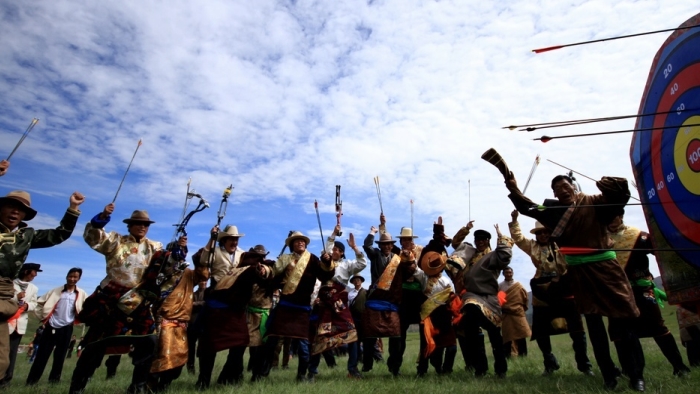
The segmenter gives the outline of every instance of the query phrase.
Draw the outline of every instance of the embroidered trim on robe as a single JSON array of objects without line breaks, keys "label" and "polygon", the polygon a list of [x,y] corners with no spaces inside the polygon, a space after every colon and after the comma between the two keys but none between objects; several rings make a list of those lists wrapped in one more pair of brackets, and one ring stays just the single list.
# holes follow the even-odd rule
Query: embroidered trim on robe
[{"label": "embroidered trim on robe", "polygon": [[392,259],[386,267],[384,271],[376,284],[378,289],[389,291],[391,284],[401,261],[400,257],[397,255],[393,255]]},{"label": "embroidered trim on robe", "polygon": [[310,253],[305,250],[296,262],[293,260],[294,254],[284,255],[280,258],[285,266],[286,282],[282,290],[282,294],[289,295],[294,293],[301,279],[310,259]]}]

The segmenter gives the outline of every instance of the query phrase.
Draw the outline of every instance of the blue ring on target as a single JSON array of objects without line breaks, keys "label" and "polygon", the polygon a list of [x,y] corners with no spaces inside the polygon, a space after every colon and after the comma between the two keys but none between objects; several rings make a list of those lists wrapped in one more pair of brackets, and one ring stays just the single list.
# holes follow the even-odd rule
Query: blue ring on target
[{"label": "blue ring on target", "polygon": [[[663,239],[672,249],[700,249],[700,195],[690,190],[696,190],[695,181],[700,188],[700,172],[692,173],[693,169],[689,167],[690,163],[678,165],[677,152],[692,144],[695,132],[700,140],[700,126],[689,128],[683,126],[692,117],[700,118],[700,45],[700,29],[695,28],[674,33],[656,56],[639,111],[640,115],[671,111],[667,114],[647,115],[638,118],[635,129],[647,129],[655,127],[669,127],[664,129],[634,133],[630,154],[636,179],[641,193],[645,214],[652,229],[652,222],[657,225]],[[700,252],[679,250],[675,252],[693,266],[700,268]],[[689,124],[700,123],[694,120]]]}]

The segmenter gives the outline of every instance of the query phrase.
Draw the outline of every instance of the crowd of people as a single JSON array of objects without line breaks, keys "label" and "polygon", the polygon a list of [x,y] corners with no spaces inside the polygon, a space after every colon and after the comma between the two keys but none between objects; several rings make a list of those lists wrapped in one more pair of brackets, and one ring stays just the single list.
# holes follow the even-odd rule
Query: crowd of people
[{"label": "crowd of people", "polygon": [[[66,283],[39,297],[37,288],[31,283],[41,266],[26,261],[30,249],[55,246],[68,239],[75,228],[84,197],[77,192],[70,196],[68,208],[57,229],[36,230],[26,224],[37,214],[26,191],[13,191],[0,199],[0,377],[5,387],[12,379],[19,343],[26,332],[28,313],[35,313],[44,328],[25,384],[37,384],[52,352],[54,356],[48,382],[60,382],[64,361],[76,344],[72,325],[79,320],[90,328],[77,344],[80,354],[70,380],[70,394],[81,393],[103,360],[113,375],[120,355],[128,353],[134,368],[128,393],[165,391],[185,367],[192,374],[199,359],[198,390],[210,388],[217,352],[227,351],[226,361],[215,383],[223,385],[241,383],[244,377],[244,352],[249,348],[251,383],[267,379],[278,362],[280,349],[295,348],[298,361],[296,379],[300,382],[314,381],[321,358],[340,348],[346,349],[348,378],[365,379],[374,368],[375,349],[381,338],[388,338],[388,372],[400,376],[409,325],[419,325],[420,347],[416,375],[423,378],[432,366],[437,374],[452,374],[458,345],[468,371],[478,377],[489,373],[484,335],[490,338],[496,377],[507,377],[509,357],[528,355],[527,338],[535,340],[543,356],[543,375],[554,374],[560,367],[549,337],[567,332],[571,338],[577,367],[584,375],[596,375],[586,352],[589,340],[606,389],[614,389],[621,374],[627,375],[631,389],[644,392],[644,356],[639,337],[653,337],[678,377],[690,372],[658,309],[664,293],[653,284],[647,255],[651,249],[649,234],[624,224],[624,207],[630,195],[626,179],[605,177],[596,184],[602,193],[590,196],[579,191],[569,176],[556,176],[550,184],[555,198],[540,206],[522,194],[512,173],[506,173],[505,183],[514,206],[507,236],[495,225],[496,237],[482,228],[473,232],[473,244],[465,241],[475,226],[470,221],[452,237],[445,234],[442,216],[434,222],[432,238],[424,245],[418,245],[412,228],[403,226],[395,239],[387,230],[385,215],[380,215],[378,227],[372,226],[360,247],[350,233],[346,245],[337,240],[341,226],[336,226],[319,257],[306,250],[311,240],[301,232],[290,232],[284,243],[289,252],[271,260],[264,244],[244,249],[238,245],[244,235],[233,225],[212,228],[210,241],[191,256],[192,268],[187,265],[188,245],[186,235],[166,246],[146,237],[152,221],[147,212],[139,209],[123,220],[127,233],[107,230],[116,206],[111,202],[85,225],[84,241],[105,258],[107,275],[91,295],[77,286],[83,270],[74,267],[67,272]],[[532,279],[532,328],[525,317],[529,303],[526,288],[513,279],[512,248],[516,246],[529,255],[537,271]],[[530,240],[524,235],[517,219],[521,213],[537,220]],[[587,247],[591,252],[579,255],[563,254],[560,247]],[[697,342],[688,345],[691,364],[698,364],[697,351]],[[361,273],[368,265],[371,282],[365,289]],[[616,346],[619,368],[611,358],[610,341]],[[10,163],[0,162],[0,176],[6,172]],[[689,321],[698,313],[685,310]]]}]

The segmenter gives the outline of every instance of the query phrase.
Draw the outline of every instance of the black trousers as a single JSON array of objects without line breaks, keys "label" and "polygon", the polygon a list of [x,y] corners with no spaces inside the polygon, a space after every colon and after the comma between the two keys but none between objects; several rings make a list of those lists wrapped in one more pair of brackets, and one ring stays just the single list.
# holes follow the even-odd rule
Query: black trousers
[{"label": "black trousers", "polygon": [[[226,385],[241,382],[243,378],[244,362],[243,360],[246,347],[244,346],[229,348],[227,360],[218,378],[217,383]],[[211,378],[216,357],[216,352],[210,352],[200,348],[199,357],[199,362],[200,370],[197,385],[205,388],[210,385]]]},{"label": "black trousers", "polygon": [[49,382],[55,383],[60,382],[63,366],[73,332],[73,324],[59,328],[53,328],[47,323],[39,343],[39,348],[27,378],[26,384],[31,385],[35,384],[40,380],[50,356],[53,351],[53,361],[52,368],[49,375]]},{"label": "black trousers", "polygon": [[112,354],[114,355],[109,355],[106,361],[105,362],[105,366],[107,371],[106,373],[107,379],[114,377],[116,375],[117,369],[120,363],[121,359],[121,354]]},{"label": "black trousers", "polygon": [[503,342],[500,327],[495,326],[491,321],[486,318],[479,307],[473,304],[467,304],[463,309],[463,316],[460,322],[461,327],[464,332],[467,350],[474,353],[474,365],[475,375],[480,376],[484,375],[488,370],[488,363],[483,345],[480,346],[480,328],[484,329],[488,334],[491,345],[494,358],[494,370],[498,375],[507,373],[507,363],[502,344]]},{"label": "black trousers", "polygon": [[8,368],[3,379],[0,380],[0,384],[5,384],[9,383],[12,379],[17,355],[19,346],[21,342],[23,335],[16,332],[18,331],[14,331],[10,336],[10,342],[9,363]]},{"label": "black trousers", "polygon": [[[578,370],[584,372],[593,368],[587,355],[587,343],[585,331],[580,331],[578,332],[572,332],[568,334],[572,340],[572,345],[574,352]],[[536,339],[538,346],[543,354],[544,360],[545,368],[551,368],[552,352],[551,337],[547,335],[542,335]]]},{"label": "black trousers", "polygon": [[394,374],[398,374],[402,365],[403,357],[406,347],[406,343],[407,331],[410,325],[409,323],[405,322],[407,319],[401,319],[401,337],[393,337],[389,338],[389,356],[387,360],[387,365],[390,371]]},{"label": "black trousers", "polygon": [[[615,345],[618,353],[618,358],[623,369],[631,380],[643,379],[643,372],[645,365],[644,355],[640,342],[633,329],[634,319],[619,319],[609,318],[609,324],[617,326],[621,338],[615,341]],[[585,317],[595,358],[605,381],[616,379],[616,368],[610,354],[610,347],[607,333],[601,315],[584,315]]]},{"label": "black trousers", "polygon": [[[457,341],[465,363],[465,370],[470,371],[474,371],[476,363],[476,359],[475,355],[478,354],[485,353],[485,342],[483,333],[480,329],[477,338],[471,338],[471,344],[469,344],[463,332],[457,331]],[[474,347],[471,349],[468,347],[470,346]]]},{"label": "black trousers", "polygon": [[157,337],[154,335],[145,335],[141,336],[115,336],[106,338],[87,345],[84,348],[78,360],[72,376],[71,384],[69,394],[81,393],[86,386],[89,379],[93,376],[95,371],[99,366],[105,354],[107,348],[113,347],[132,346],[133,350],[131,353],[134,368],[132,376],[131,388],[136,389],[145,389],[147,385],[150,370],[154,357],[154,353]]}]

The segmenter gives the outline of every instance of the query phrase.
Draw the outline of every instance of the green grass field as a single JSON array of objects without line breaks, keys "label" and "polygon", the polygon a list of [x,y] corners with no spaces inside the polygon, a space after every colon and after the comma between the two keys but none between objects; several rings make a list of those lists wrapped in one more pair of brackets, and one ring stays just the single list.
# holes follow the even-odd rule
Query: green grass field
[{"label": "green grass field", "polygon": [[[373,371],[366,373],[363,381],[351,380],[346,377],[346,358],[338,358],[338,367],[329,370],[322,361],[315,384],[297,384],[295,380],[296,370],[295,359],[290,364],[290,370],[274,370],[267,381],[256,384],[249,383],[250,374],[246,373],[246,380],[242,385],[225,387],[213,385],[208,392],[221,393],[395,393],[461,393],[466,392],[495,393],[603,393],[601,376],[596,368],[596,377],[587,377],[577,371],[568,335],[560,335],[552,338],[553,346],[562,368],[552,376],[542,377],[542,356],[535,342],[528,342],[529,356],[514,359],[509,362],[508,378],[504,380],[490,376],[478,379],[464,372],[464,363],[461,355],[458,351],[454,373],[446,376],[437,376],[432,369],[424,379],[416,379],[415,364],[419,346],[417,333],[410,333],[400,378],[393,378],[383,363],[375,364]],[[642,339],[646,360],[645,376],[648,393],[700,393],[700,369],[695,368],[689,377],[681,379],[672,376],[672,369],[652,339]],[[67,393],[76,357],[66,360],[61,384],[49,385],[47,381],[51,360],[40,383],[28,389],[24,384],[30,366],[24,354],[19,354],[14,382],[6,392],[20,394]],[[116,379],[105,381],[106,370],[100,367],[87,387],[86,393],[104,394],[123,393],[130,382],[131,366],[129,357],[123,356]],[[168,392],[175,393],[193,392],[196,376],[184,372],[173,384]],[[675,308],[668,306],[662,310],[668,326],[678,340]],[[215,381],[225,360],[225,353],[220,353],[212,380]],[[615,392],[629,392],[626,379],[622,378]],[[489,359],[491,373],[493,373],[492,355],[487,343],[487,355]],[[589,343],[588,355],[596,366]],[[685,349],[679,345],[685,360]]]}]

